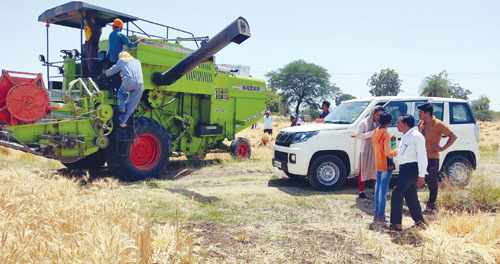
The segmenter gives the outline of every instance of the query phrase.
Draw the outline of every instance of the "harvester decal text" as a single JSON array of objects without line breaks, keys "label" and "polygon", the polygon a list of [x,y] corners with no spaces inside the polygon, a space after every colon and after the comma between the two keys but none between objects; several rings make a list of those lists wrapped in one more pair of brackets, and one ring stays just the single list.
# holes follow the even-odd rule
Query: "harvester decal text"
[{"label": "harvester decal text", "polygon": [[232,86],[232,88],[239,89],[243,91],[249,91],[260,92],[265,90],[262,87],[253,85],[242,85],[240,86]]}]

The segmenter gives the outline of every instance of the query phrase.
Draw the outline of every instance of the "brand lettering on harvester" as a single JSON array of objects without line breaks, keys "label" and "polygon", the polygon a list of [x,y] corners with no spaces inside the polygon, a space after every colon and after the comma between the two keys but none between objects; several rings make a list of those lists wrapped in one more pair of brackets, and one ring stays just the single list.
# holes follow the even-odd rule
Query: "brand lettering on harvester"
[{"label": "brand lettering on harvester", "polygon": [[265,111],[265,110],[262,111],[252,116],[245,120],[247,122],[248,122],[256,118],[261,115],[264,115]]},{"label": "brand lettering on harvester", "polygon": [[225,110],[223,109],[215,109],[214,112],[221,113],[225,112]]},{"label": "brand lettering on harvester", "polygon": [[249,91],[260,92],[264,90],[263,88],[259,86],[249,85],[242,85],[240,86],[232,86],[232,88],[239,89],[243,91]]}]

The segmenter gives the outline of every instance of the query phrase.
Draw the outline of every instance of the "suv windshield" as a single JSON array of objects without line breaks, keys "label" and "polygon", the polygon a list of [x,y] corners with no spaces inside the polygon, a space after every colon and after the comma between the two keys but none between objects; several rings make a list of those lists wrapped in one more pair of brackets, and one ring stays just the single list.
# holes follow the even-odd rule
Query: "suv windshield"
[{"label": "suv windshield", "polygon": [[351,124],[354,122],[370,103],[369,101],[358,101],[354,102],[343,102],[330,113],[325,119],[325,123],[344,124]]}]

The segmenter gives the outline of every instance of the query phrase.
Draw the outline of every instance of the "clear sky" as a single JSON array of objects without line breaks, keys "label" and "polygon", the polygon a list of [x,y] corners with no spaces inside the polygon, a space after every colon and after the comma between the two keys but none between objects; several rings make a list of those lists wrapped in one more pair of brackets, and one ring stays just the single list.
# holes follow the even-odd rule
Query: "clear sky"
[{"label": "clear sky", "polygon": [[[471,100],[483,94],[491,99],[491,108],[500,111],[500,1],[382,1],[261,1],[215,1],[156,1],[140,0],[102,1],[92,0],[86,2],[193,32],[196,36],[213,36],[238,16],[246,17],[250,25],[252,37],[240,45],[231,44],[216,55],[216,63],[242,64],[250,66],[253,77],[264,78],[265,73],[282,67],[293,60],[301,59],[325,67],[332,76],[331,82],[335,83],[345,92],[360,97],[369,95],[367,81],[372,74],[384,68],[395,68],[403,82],[403,95],[418,95],[419,84],[427,76],[446,70],[454,81],[473,92]],[[2,26],[2,40],[0,44],[0,68],[5,69],[32,72],[46,72],[37,59],[38,54],[44,54],[46,48],[45,27],[43,23],[37,22],[38,16],[46,10],[67,2],[50,0],[38,1],[18,1],[3,1],[0,22]],[[59,26],[52,26],[50,30],[51,60],[58,59],[58,50],[78,48],[80,38],[78,29],[68,30]],[[102,32],[107,38],[109,29]]]}]

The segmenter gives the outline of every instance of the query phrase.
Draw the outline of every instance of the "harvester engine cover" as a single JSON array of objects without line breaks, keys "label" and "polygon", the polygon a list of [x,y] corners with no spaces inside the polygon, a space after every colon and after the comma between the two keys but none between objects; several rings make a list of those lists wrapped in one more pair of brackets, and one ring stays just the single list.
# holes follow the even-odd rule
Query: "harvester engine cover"
[{"label": "harvester engine cover", "polygon": [[4,71],[0,80],[0,122],[12,125],[16,125],[20,123],[33,123],[45,117],[49,109],[50,101],[43,82],[41,74],[26,73],[22,72]]}]

